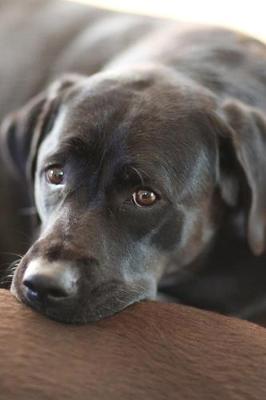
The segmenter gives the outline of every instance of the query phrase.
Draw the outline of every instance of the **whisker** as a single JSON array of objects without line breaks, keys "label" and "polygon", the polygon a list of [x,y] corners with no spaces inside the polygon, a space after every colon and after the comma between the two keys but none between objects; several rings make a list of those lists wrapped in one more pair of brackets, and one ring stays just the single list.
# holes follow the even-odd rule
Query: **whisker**
[{"label": "whisker", "polygon": [[19,264],[22,258],[22,256],[19,256],[19,258],[15,260],[10,264],[9,265],[6,269],[3,275],[3,277],[0,281],[0,286],[7,285],[11,284],[15,271]]},{"label": "whisker", "polygon": [[9,252],[1,252],[0,255],[8,255],[17,257],[21,259],[23,256],[23,255],[17,253]]}]

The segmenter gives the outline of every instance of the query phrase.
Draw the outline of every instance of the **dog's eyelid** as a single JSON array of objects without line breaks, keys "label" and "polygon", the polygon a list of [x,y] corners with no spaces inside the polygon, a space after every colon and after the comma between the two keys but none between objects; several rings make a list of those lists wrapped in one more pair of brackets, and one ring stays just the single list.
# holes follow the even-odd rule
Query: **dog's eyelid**
[{"label": "dog's eyelid", "polygon": [[159,198],[161,198],[161,191],[155,187],[157,186],[156,185],[146,184],[142,185],[139,185],[135,187],[134,191],[138,191],[140,190],[152,192]]},{"label": "dog's eyelid", "polygon": [[[135,165],[130,165],[125,167],[126,175],[125,174],[126,179],[122,179],[121,180],[121,185],[126,184],[124,185],[130,186],[135,190],[144,188],[155,192],[160,198],[167,197],[168,190],[165,189],[162,179],[157,179],[155,174],[148,173],[146,169]],[[121,177],[123,178],[123,173]]]},{"label": "dog's eyelid", "polygon": [[148,179],[141,179],[143,180],[138,179],[135,177],[130,177],[132,178],[124,179],[118,179],[117,181],[118,189],[119,191],[119,187],[122,191],[126,190],[130,193],[133,193],[138,190],[148,190],[153,192],[160,198],[164,196],[164,192],[157,183],[153,180],[146,178]]},{"label": "dog's eyelid", "polygon": [[40,170],[40,174],[42,174],[46,172],[49,168],[55,167],[59,167],[65,169],[66,163],[66,162],[65,158],[59,157],[58,156],[55,158],[51,158],[47,159],[44,163],[43,162]]},{"label": "dog's eyelid", "polygon": [[116,177],[118,182],[121,186],[125,186],[135,188],[133,189],[140,187],[156,187],[158,186],[154,179],[153,179],[145,172],[141,169],[136,166],[132,165],[126,165],[117,173]]}]

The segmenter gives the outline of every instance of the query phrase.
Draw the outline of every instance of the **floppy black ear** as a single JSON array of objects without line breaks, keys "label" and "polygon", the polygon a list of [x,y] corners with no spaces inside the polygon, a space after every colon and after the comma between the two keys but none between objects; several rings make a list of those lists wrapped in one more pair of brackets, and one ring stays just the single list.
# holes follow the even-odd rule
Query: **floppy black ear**
[{"label": "floppy black ear", "polygon": [[256,255],[260,255],[265,251],[266,243],[266,119],[262,112],[252,107],[243,104],[237,101],[228,101],[223,105],[222,112],[222,116],[226,123],[227,127],[225,136],[231,144],[231,148],[235,155],[235,158],[243,172],[251,194],[251,201],[250,208],[248,212],[248,224],[247,228],[248,239],[251,249]]},{"label": "floppy black ear", "polygon": [[1,148],[4,158],[12,172],[19,177],[30,177],[33,169],[37,150],[42,139],[52,126],[59,108],[62,97],[66,90],[71,87],[82,78],[75,74],[65,76],[51,84],[49,88],[32,99],[21,109],[8,115],[4,120],[0,128]]}]

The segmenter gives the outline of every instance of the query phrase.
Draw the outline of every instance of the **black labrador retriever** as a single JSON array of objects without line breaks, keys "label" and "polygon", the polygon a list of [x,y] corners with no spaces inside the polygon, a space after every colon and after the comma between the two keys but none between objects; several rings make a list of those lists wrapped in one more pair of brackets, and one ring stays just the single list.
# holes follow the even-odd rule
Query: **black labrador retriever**
[{"label": "black labrador retriever", "polygon": [[111,315],[140,300],[156,298],[158,289],[184,303],[256,320],[264,315],[266,278],[265,254],[266,236],[266,48],[263,43],[239,33],[220,28],[186,25],[178,22],[112,13],[62,1],[0,0],[0,60],[1,174],[1,232],[2,250],[21,250],[28,240],[21,241],[20,232],[30,230],[30,224],[23,214],[27,205],[27,193],[32,193],[37,212],[37,232],[28,251],[17,265],[10,290],[23,302],[52,318],[62,321],[78,323],[92,321]]}]

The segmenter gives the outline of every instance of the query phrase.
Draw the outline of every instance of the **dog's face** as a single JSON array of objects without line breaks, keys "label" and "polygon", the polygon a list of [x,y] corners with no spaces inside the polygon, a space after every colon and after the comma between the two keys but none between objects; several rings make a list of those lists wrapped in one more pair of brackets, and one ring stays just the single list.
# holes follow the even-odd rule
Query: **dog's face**
[{"label": "dog's face", "polygon": [[[177,82],[163,70],[142,69],[120,75],[103,73],[89,78],[79,77],[67,77],[36,98],[18,114],[10,117],[4,126],[8,150],[21,169],[27,169],[33,183],[35,203],[40,221],[40,235],[19,264],[12,282],[12,290],[19,299],[52,318],[67,322],[85,322],[99,319],[119,311],[134,302],[155,297],[158,283],[163,275],[192,262],[208,245],[218,225],[217,205],[223,199],[229,203],[235,200],[235,192],[229,182],[234,182],[234,176],[220,170],[218,131],[211,116],[216,105],[212,96],[188,83]],[[17,142],[22,148],[18,156]]]}]

